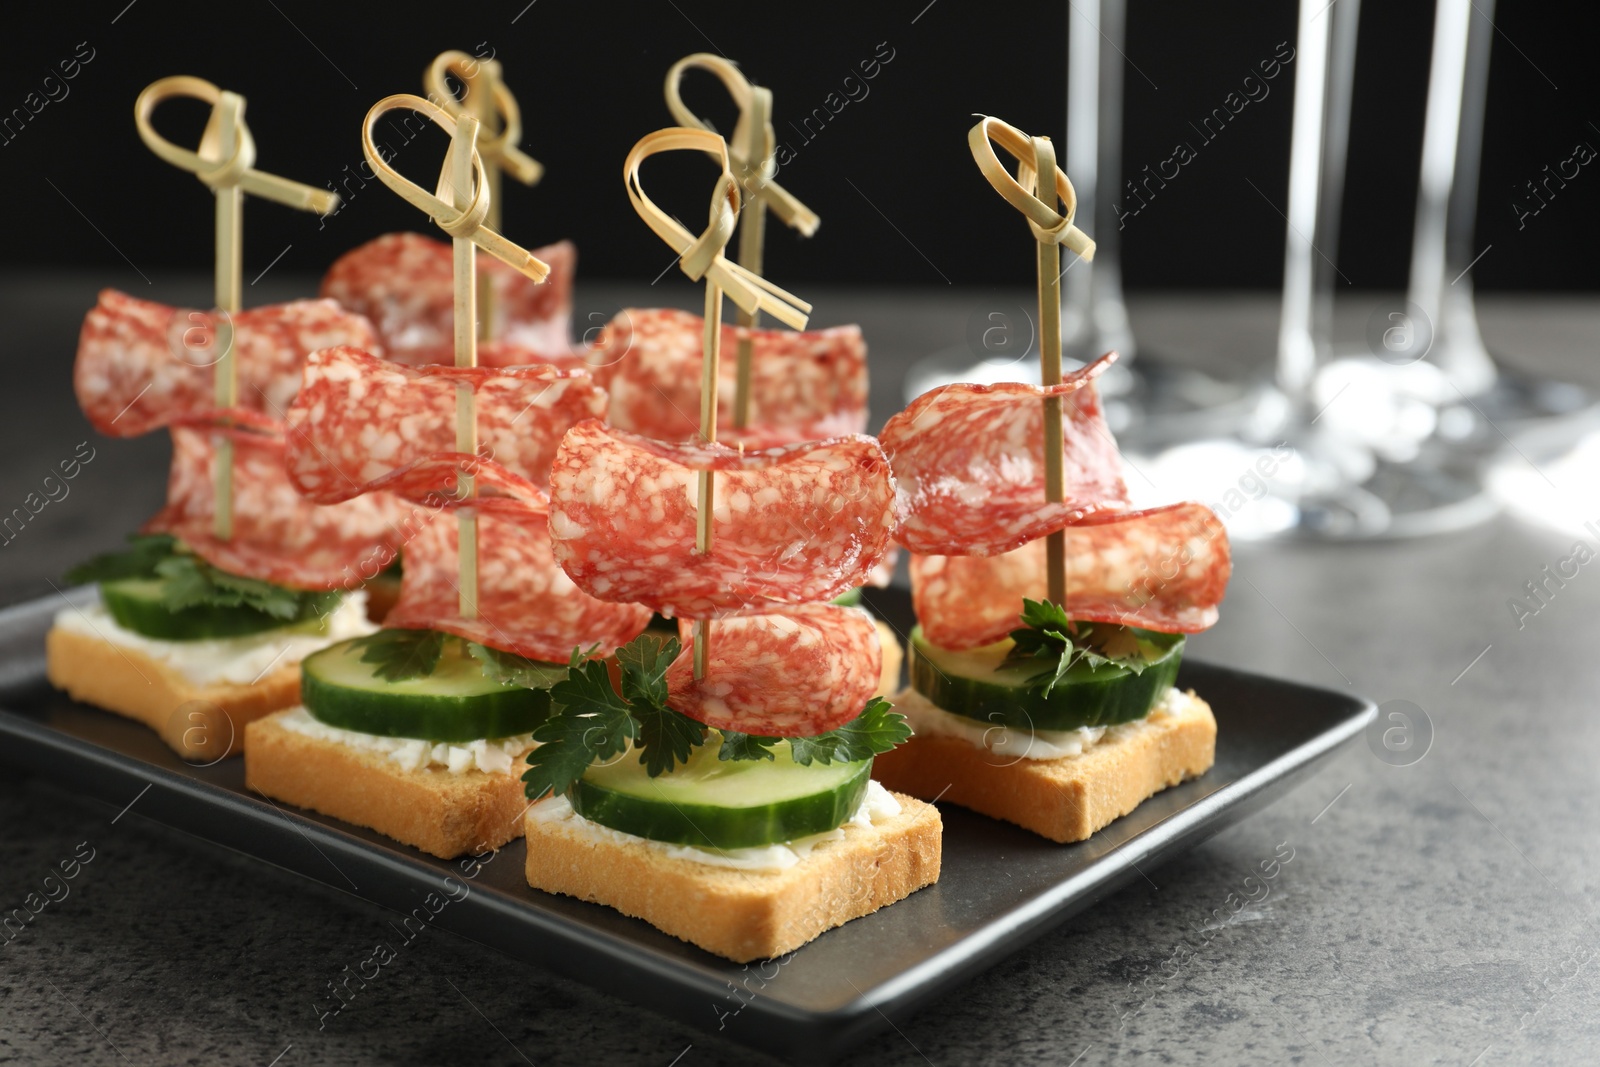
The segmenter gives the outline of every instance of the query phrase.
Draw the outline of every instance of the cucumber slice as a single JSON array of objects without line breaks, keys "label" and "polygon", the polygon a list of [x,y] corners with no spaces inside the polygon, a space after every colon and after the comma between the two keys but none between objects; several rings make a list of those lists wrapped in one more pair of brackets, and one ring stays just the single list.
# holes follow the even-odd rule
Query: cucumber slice
[{"label": "cucumber slice", "polygon": [[857,587],[846,591],[835,598],[830,602],[836,605],[843,606],[860,606],[862,598],[862,587]]},{"label": "cucumber slice", "polygon": [[365,649],[353,640],[334,644],[307,657],[302,664],[302,702],[315,718],[331,726],[372,734],[457,743],[530,733],[548,717],[550,706],[549,692],[503,684],[484,675],[481,663],[470,655],[461,641],[447,638],[436,668],[428,675],[394,682],[376,676],[377,664],[361,662]]},{"label": "cucumber slice", "polygon": [[1175,680],[1185,644],[1184,636],[1135,629],[1147,662],[1141,674],[1119,666],[1102,666],[1095,670],[1081,662],[1071,667],[1047,698],[1027,682],[1042,669],[1038,664],[1002,664],[1013,643],[1009,638],[980,648],[958,651],[939,648],[927,642],[919,625],[911,632],[909,663],[912,687],[941,709],[985,723],[1028,729],[1064,730],[1129,722],[1144,717]]},{"label": "cucumber slice", "polygon": [[618,831],[655,840],[704,848],[725,849],[765,846],[835,829],[856,813],[864,796],[871,773],[872,760],[804,766],[794,763],[785,741],[774,747],[775,760],[719,761],[720,736],[713,731],[705,744],[694,751],[687,763],[653,779],[631,754],[605,766],[591,768],[568,792],[576,814]]},{"label": "cucumber slice", "polygon": [[131,578],[100,583],[101,602],[120,627],[145,636],[170,641],[185,641],[234,637],[273,631],[316,633],[323,628],[323,621],[309,602],[298,620],[285,620],[246,606],[198,605],[176,610],[168,608],[164,601],[166,578]]}]

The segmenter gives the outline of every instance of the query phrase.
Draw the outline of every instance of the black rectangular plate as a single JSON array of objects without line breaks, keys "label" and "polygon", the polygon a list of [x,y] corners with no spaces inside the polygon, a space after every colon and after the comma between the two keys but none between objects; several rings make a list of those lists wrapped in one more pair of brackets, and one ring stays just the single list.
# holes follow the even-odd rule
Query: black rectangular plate
[{"label": "black rectangular plate", "polygon": [[[830,931],[778,964],[742,966],[722,960],[604,907],[530,890],[524,878],[521,840],[503,849],[468,881],[463,864],[444,862],[337,820],[275,804],[244,790],[242,760],[230,759],[205,768],[186,764],[141,725],[67,700],[44,681],[43,638],[62,600],[34,601],[0,612],[0,758],[122,807],[138,796],[137,813],[401,912],[410,912],[431,891],[449,897],[431,923],[734,1040],[789,1058],[828,1060],[887,1025],[886,1015],[902,1014],[972,977],[1154,864],[1194,846],[1287,791],[1336,748],[1362,731],[1376,709],[1355,696],[1196,662],[1185,662],[1178,681],[1210,701],[1219,724],[1216,765],[1205,776],[1159,794],[1085,843],[1063,846],[946,804],[942,877],[937,884],[873,915]],[[869,597],[878,613],[906,632],[911,611],[906,593],[889,589]]]}]

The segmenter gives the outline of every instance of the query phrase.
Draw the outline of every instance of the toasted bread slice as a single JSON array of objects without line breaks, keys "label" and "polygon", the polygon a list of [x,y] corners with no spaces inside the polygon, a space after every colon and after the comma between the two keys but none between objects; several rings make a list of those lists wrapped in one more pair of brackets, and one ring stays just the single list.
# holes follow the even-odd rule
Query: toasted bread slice
[{"label": "toasted bread slice", "polygon": [[[1217,726],[1209,705],[1191,693],[1186,714],[1153,717],[1114,728],[1081,755],[1044,760],[1020,759],[995,753],[958,736],[923,734],[874,759],[873,776],[888,788],[924,798],[938,798],[1023,827],[1062,844],[1084,840],[1158,792],[1204,773],[1214,764]],[[897,703],[926,699],[909,689],[896,698]]]},{"label": "toasted bread slice", "polygon": [[881,619],[876,619],[875,623],[880,639],[882,654],[879,695],[886,697],[898,691],[901,686],[901,671],[904,659],[904,650],[893,629]]},{"label": "toasted bread slice", "polygon": [[668,855],[653,843],[595,829],[582,818],[543,819],[535,808],[525,817],[527,877],[531,887],[604,904],[718,955],[740,962],[772,958],[809,942],[827,930],[880,909],[937,880],[941,862],[942,823],[937,808],[906,796],[895,796],[901,807],[899,815],[875,820],[871,826],[846,825],[844,839],[819,843],[794,866],[781,870],[736,870]]},{"label": "toasted bread slice", "polygon": [[371,622],[381,625],[385,617],[398,601],[401,588],[401,580],[384,574],[365,582],[362,587],[367,593],[366,609],[368,618]]},{"label": "toasted bread slice", "polygon": [[473,769],[457,774],[437,766],[410,771],[380,753],[359,750],[333,740],[307,736],[284,727],[277,715],[251,723],[245,732],[245,786],[268,797],[363,826],[444,859],[500,847],[522,835],[522,814],[527,805],[520,776],[526,766],[522,756],[517,758],[510,773],[491,773]]},{"label": "toasted bread slice", "polygon": [[242,752],[246,725],[259,718],[300,702],[300,671],[298,663],[281,665],[252,684],[216,683],[197,685],[173,668],[136,649],[123,647],[94,635],[53,627],[46,636],[48,681],[75,699],[138,721],[158,732],[164,742],[186,759],[212,761]]}]

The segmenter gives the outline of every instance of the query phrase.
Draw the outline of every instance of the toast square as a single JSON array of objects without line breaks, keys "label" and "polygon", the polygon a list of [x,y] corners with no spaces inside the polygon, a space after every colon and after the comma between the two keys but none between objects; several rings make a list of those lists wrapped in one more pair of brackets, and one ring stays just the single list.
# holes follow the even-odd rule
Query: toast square
[{"label": "toast square", "polygon": [[[1196,707],[1187,714],[1126,724],[1080,755],[1047,760],[1018,759],[999,755],[962,738],[944,735],[917,735],[891,752],[876,756],[872,775],[889,789],[925,798],[937,797],[992,817],[1011,822],[1059,843],[1081,842],[1160,791],[1207,772],[1215,760],[1216,721],[1208,704],[1190,693]],[[908,689],[896,701],[924,698]]]},{"label": "toast square", "polygon": [[332,740],[307,736],[284,727],[277,714],[251,723],[245,730],[245,785],[262,795],[365,827],[444,859],[501,847],[522,834],[522,814],[527,805],[520,776],[526,765],[520,756],[509,773],[490,773],[474,769],[458,774],[437,766],[408,771],[381,753],[362,751]]},{"label": "toast square", "polygon": [[783,870],[734,870],[667,855],[652,842],[593,832],[582,819],[541,819],[536,809],[525,815],[527,878],[533,888],[604,904],[713,953],[741,963],[775,957],[802,946],[828,930],[881,909],[938,880],[941,865],[942,821],[935,806],[897,794],[901,812],[866,827],[846,824],[844,839],[817,844],[797,865]]},{"label": "toast square", "polygon": [[300,703],[300,665],[284,664],[250,685],[221,682],[197,686],[173,668],[136,649],[123,647],[97,636],[52,626],[46,638],[47,677],[52,685],[67,692],[71,698],[138,721],[156,731],[165,743],[185,759],[213,761],[242,752],[246,725],[264,716]]}]

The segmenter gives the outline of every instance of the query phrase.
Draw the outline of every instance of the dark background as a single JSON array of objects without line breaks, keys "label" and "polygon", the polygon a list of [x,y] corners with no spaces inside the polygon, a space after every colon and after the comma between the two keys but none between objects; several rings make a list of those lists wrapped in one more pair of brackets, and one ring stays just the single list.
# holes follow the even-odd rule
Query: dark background
[{"label": "dark background", "polygon": [[[112,0],[108,3],[28,5],[8,35],[10,60],[0,72],[0,115],[8,114],[77,51],[94,58],[0,150],[0,178],[8,206],[0,266],[77,265],[117,268],[133,290],[166,272],[209,267],[210,201],[196,180],[160,162],[139,143],[130,114],[137,91],[158,76],[190,72],[247,95],[260,168],[320,186],[347,179],[361,160],[357,129],[366,108],[386,93],[421,90],[420,74],[435,53],[449,47],[498,55],[524,110],[524,148],[549,168],[537,189],[507,186],[507,235],[531,247],[565,236],[579,242],[583,278],[651,279],[672,255],[635,217],[624,196],[620,163],[637,137],[669,122],[660,87],[669,63],[690,51],[721,50],[776,93],[778,135],[798,151],[780,179],[825,219],[817,236],[806,242],[772,229],[767,273],[781,284],[829,281],[918,285],[1028,284],[1034,269],[1023,222],[984,184],[964,144],[975,111],[1063,140],[1066,3],[977,4],[966,0],[772,6],[673,0],[624,5],[549,0],[414,6],[254,0],[231,4]],[[1168,158],[1177,140],[1196,145],[1199,155],[1124,230],[1129,287],[1271,288],[1280,278],[1288,140],[1293,64],[1212,143],[1201,145],[1191,128],[1295,31],[1289,0],[1131,1],[1127,45],[1125,174]],[[1599,224],[1588,167],[1521,229],[1511,205],[1515,187],[1569,156],[1579,140],[1600,147],[1594,102],[1594,15],[1527,3],[1501,3],[1497,17],[1476,247],[1494,246],[1473,271],[1481,289],[1592,289],[1600,287]],[[1369,0],[1363,7],[1340,267],[1353,288],[1399,288],[1406,279],[1433,11],[1424,0]],[[388,229],[428,227],[418,213],[373,181],[327,221],[259,201],[247,207],[246,280],[279,256],[283,271],[320,273],[338,254]],[[697,231],[710,185],[706,163],[681,156],[646,168],[651,194]],[[893,50],[863,99],[847,105],[809,144],[788,129],[870,58]],[[406,147],[396,166],[431,188],[443,150],[443,135]],[[195,145],[205,108],[169,103],[157,117],[169,139]],[[733,108],[708,75],[689,89],[690,103],[729,130]]]}]

